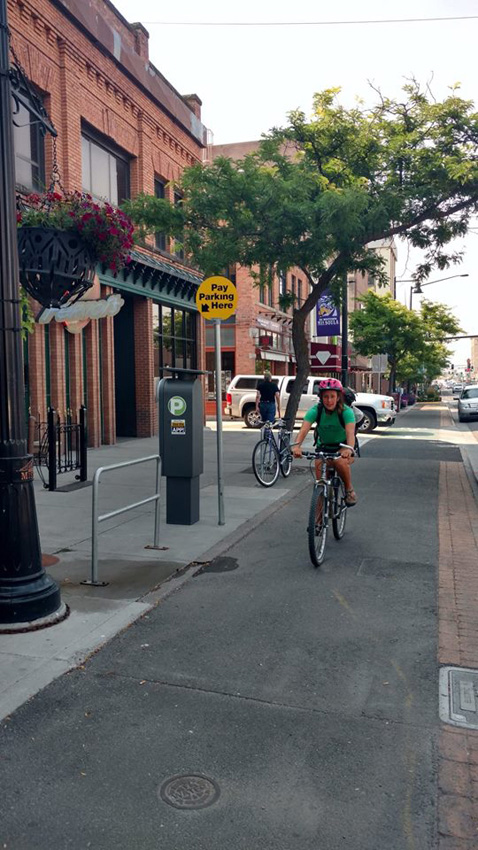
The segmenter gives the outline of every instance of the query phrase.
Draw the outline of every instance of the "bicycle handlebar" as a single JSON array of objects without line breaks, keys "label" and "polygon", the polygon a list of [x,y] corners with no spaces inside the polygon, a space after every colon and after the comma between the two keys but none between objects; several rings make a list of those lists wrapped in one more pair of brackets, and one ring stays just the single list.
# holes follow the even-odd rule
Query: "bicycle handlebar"
[{"label": "bicycle handlebar", "polygon": [[[341,457],[340,452],[324,452],[317,449],[313,451],[302,451],[302,457],[311,460],[322,458],[329,459],[337,459]],[[340,443],[340,448],[347,448],[351,450],[353,455],[355,455],[355,449],[347,444]]]}]

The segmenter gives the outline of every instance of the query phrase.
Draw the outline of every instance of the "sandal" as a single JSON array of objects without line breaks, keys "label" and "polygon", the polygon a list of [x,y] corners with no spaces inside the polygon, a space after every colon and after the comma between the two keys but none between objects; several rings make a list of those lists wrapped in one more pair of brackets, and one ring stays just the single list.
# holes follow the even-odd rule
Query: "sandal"
[{"label": "sandal", "polygon": [[346,491],[345,505],[346,503],[347,507],[350,507],[355,506],[357,503],[357,497],[355,492],[352,488]]}]

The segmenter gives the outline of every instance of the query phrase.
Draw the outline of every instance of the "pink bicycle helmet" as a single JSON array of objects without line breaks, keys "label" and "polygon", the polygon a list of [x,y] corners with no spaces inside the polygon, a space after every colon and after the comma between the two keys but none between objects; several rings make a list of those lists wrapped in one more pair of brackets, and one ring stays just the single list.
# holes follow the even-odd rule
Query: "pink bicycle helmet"
[{"label": "pink bicycle helmet", "polygon": [[339,392],[343,392],[343,386],[339,380],[332,378],[327,378],[319,382],[319,393],[328,390],[333,390]]}]

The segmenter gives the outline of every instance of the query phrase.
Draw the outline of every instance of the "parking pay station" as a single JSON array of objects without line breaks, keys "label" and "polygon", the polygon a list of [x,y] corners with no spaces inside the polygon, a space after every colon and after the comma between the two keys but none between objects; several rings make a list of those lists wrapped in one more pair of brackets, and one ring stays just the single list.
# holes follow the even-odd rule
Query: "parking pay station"
[{"label": "parking pay station", "polygon": [[159,445],[162,464],[162,475],[166,476],[166,522],[170,524],[192,525],[199,520],[200,479],[204,464],[203,435],[203,399],[201,382],[198,378],[203,372],[186,369],[170,367],[172,377],[159,380],[157,391],[159,410]]}]

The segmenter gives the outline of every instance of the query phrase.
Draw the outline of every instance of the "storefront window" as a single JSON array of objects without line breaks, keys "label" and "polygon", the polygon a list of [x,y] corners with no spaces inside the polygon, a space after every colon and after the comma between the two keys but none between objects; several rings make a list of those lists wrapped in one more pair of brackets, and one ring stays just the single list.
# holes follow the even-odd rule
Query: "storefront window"
[{"label": "storefront window", "polygon": [[155,303],[153,307],[154,372],[155,377],[162,377],[164,366],[175,366],[179,368],[197,368],[196,328],[196,313]]},{"label": "storefront window", "polygon": [[[235,348],[235,316],[232,316],[227,319],[221,321],[221,348]],[[214,323],[210,320],[206,322],[206,348],[213,348],[215,345]]]}]

